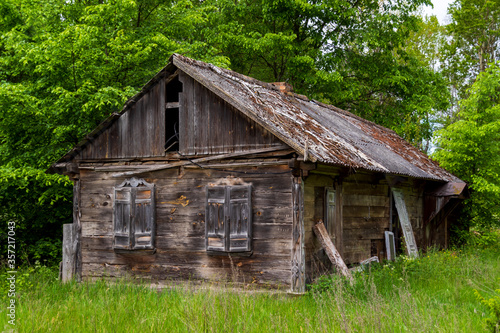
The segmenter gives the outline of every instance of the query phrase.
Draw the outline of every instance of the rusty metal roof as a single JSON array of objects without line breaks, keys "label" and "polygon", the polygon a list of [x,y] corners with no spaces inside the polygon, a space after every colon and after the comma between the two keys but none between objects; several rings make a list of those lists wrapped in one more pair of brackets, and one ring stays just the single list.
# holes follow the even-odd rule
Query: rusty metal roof
[{"label": "rusty metal roof", "polygon": [[447,182],[463,182],[442,168],[423,153],[400,137],[393,131],[338,108],[309,99],[304,96],[281,90],[277,86],[254,79],[235,72],[179,55],[174,54],[166,67],[159,72],[138,94],[126,102],[121,112],[113,114],[105,120],[83,140],[52,166],[49,171],[58,163],[66,162],[74,158],[87,144],[105,130],[125,112],[161,78],[167,73],[173,73],[177,67],[250,118],[258,123],[301,154],[314,161],[383,173],[402,175],[425,179],[430,179]]},{"label": "rusty metal roof", "polygon": [[174,55],[171,60],[173,64],[252,119],[261,125],[302,154],[315,161],[380,172],[448,182],[450,181],[461,182],[458,178],[440,167],[426,155],[403,139],[391,130],[361,118],[341,109],[312,100],[308,100],[305,96],[281,92],[279,88],[271,84],[262,82],[246,76],[202,62],[193,60],[179,55]]}]

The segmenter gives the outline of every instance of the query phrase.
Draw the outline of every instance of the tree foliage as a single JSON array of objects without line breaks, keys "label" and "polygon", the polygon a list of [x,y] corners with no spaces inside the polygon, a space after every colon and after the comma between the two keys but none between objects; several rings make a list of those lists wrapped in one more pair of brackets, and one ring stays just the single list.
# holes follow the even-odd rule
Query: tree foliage
[{"label": "tree foliage", "polygon": [[457,91],[458,96],[462,99],[467,97],[467,90],[474,82],[477,75],[485,70],[489,64],[499,60],[500,36],[500,2],[495,0],[455,0],[448,9],[448,12],[451,16],[452,21],[447,26],[448,40],[443,46],[442,50],[443,54],[442,61],[445,66],[443,66],[443,74],[448,78],[453,89]]},{"label": "tree foliage", "polygon": [[[24,248],[28,258],[56,258],[54,247],[48,246],[48,239],[61,240],[62,222],[71,222],[71,186],[66,177],[46,175],[43,171],[92,130],[105,116],[116,110],[144,84],[157,71],[162,67],[173,52],[179,52],[224,66],[229,62],[220,56],[197,35],[198,27],[206,22],[206,12],[195,10],[192,2],[182,0],[178,2],[158,0],[69,1],[63,0],[38,1],[30,0],[0,0],[0,37],[0,129],[0,218],[2,225],[11,220],[18,222],[18,243],[28,244]],[[4,237],[7,229],[3,228],[1,236]]]},{"label": "tree foliage", "polygon": [[466,203],[465,219],[472,221],[474,225],[481,227],[500,226],[500,67],[493,65],[481,73],[469,91],[469,97],[461,101],[458,121],[437,132],[437,138],[440,148],[434,155],[441,165],[454,173],[459,177],[469,183],[471,194],[470,198]]},{"label": "tree foliage", "polygon": [[48,245],[48,239],[61,239],[62,222],[71,222],[71,184],[66,177],[44,174],[47,168],[88,133],[105,117],[115,111],[155,73],[165,65],[169,56],[176,52],[250,75],[265,81],[289,81],[299,93],[349,110],[359,115],[391,128],[418,146],[432,135],[432,114],[447,108],[448,94],[443,76],[432,68],[432,64],[405,46],[422,28],[422,21],[414,14],[419,5],[430,4],[429,0],[388,1],[368,0],[204,0],[0,0],[0,221],[16,220],[28,258],[56,258],[54,247]]},{"label": "tree foliage", "polygon": [[405,50],[404,46],[411,33],[419,29],[420,20],[414,13],[418,6],[430,3],[425,0],[399,1],[353,0],[308,1],[298,0],[245,0],[239,1],[213,0],[212,4],[219,9],[214,14],[214,27],[207,38],[231,60],[231,67],[237,71],[267,81],[289,81],[297,92],[351,111],[363,117],[393,129],[417,146],[425,139],[430,139],[432,131],[428,118],[438,110],[446,109],[448,93],[442,76],[416,57]]}]

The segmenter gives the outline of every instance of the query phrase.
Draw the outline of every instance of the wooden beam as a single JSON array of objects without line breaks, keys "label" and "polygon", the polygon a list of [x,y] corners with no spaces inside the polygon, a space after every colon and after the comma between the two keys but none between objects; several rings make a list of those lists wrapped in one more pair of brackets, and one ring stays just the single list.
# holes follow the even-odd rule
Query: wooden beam
[{"label": "wooden beam", "polygon": [[314,232],[319,239],[323,248],[324,248],[328,257],[339,273],[347,278],[352,281],[353,277],[352,277],[351,273],[347,267],[340,254],[335,247],[323,223],[320,222],[313,226]]},{"label": "wooden beam", "polygon": [[181,166],[187,165],[193,163],[199,163],[229,158],[233,157],[242,156],[264,152],[268,152],[272,151],[281,150],[283,147],[266,147],[268,148],[263,148],[241,152],[238,152],[200,158],[192,160],[188,160],[177,162],[172,163],[164,165],[154,166],[148,167],[140,170],[125,172],[118,173],[113,175],[113,177],[123,177],[136,175],[148,172],[163,170],[176,167]]},{"label": "wooden beam", "polygon": [[74,227],[73,223],[63,224],[63,238],[62,261],[62,268],[61,279],[63,283],[71,281],[75,276],[76,259],[76,255],[74,247],[75,234],[74,233]]},{"label": "wooden beam", "polygon": [[292,190],[293,213],[292,230],[292,246],[291,261],[292,265],[291,270],[291,293],[305,293],[305,257],[304,240],[305,236],[304,219],[304,188],[302,179],[299,177],[293,177]]},{"label": "wooden beam", "polygon": [[168,109],[172,109],[179,108],[180,104],[179,102],[168,102],[165,104],[165,108]]},{"label": "wooden beam", "polygon": [[75,257],[74,272],[74,276],[78,282],[81,282],[82,276],[82,260],[81,235],[82,231],[81,218],[81,183],[79,179],[75,180],[74,179],[73,194],[73,249]]}]

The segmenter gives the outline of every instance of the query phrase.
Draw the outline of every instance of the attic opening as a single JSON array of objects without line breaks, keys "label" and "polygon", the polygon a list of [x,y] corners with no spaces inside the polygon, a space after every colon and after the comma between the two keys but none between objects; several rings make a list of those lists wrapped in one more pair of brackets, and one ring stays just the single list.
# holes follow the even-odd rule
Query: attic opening
[{"label": "attic opening", "polygon": [[165,120],[165,143],[164,147],[166,152],[177,151],[179,150],[179,106],[180,96],[183,87],[177,76],[167,83],[166,88],[166,97]]}]

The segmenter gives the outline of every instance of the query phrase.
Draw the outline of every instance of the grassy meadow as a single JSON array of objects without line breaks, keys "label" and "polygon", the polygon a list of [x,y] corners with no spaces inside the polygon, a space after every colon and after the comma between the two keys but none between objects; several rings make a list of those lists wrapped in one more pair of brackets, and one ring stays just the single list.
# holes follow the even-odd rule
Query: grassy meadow
[{"label": "grassy meadow", "polygon": [[[500,307],[500,246],[498,235],[494,239],[458,250],[428,252],[415,261],[401,256],[395,263],[372,266],[368,271],[357,273],[353,285],[337,277],[324,277],[311,286],[305,296],[293,296],[285,293],[245,292],[223,291],[219,288],[197,289],[188,285],[159,291],[129,283],[108,284],[104,281],[61,284],[57,279],[57,272],[42,266],[29,267],[19,271],[17,285],[16,332],[310,332],[494,332],[493,323],[495,306]],[[1,295],[0,330],[15,328],[7,323],[6,306],[8,299],[3,272]]]}]

